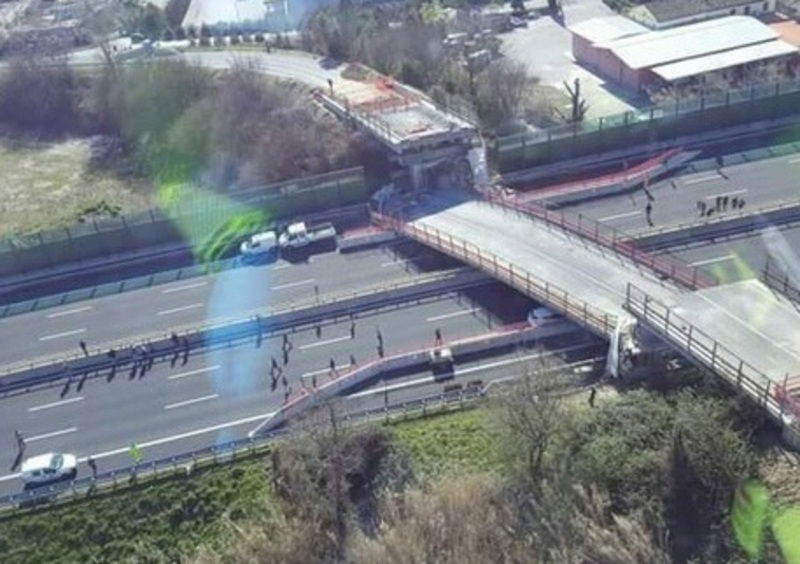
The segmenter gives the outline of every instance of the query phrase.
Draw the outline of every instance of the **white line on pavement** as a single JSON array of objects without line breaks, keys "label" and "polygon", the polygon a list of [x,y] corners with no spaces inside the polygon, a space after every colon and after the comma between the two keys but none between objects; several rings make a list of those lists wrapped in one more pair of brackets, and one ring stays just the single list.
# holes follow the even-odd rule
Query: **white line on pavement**
[{"label": "white line on pavement", "polygon": [[800,157],[793,157],[795,158],[788,159],[787,163],[788,162],[790,164],[795,164],[800,163]]},{"label": "white line on pavement", "polygon": [[201,307],[203,307],[204,303],[196,303],[185,306],[164,310],[157,312],[157,315],[167,315],[184,311]]},{"label": "white line on pavement", "polygon": [[203,287],[208,284],[207,280],[202,282],[198,282],[178,287],[173,288],[169,288],[162,291],[162,293],[167,294],[188,290]]},{"label": "white line on pavement", "polygon": [[411,257],[404,259],[399,259],[387,262],[380,264],[380,267],[384,268],[395,265],[405,264],[413,261],[422,258],[422,254],[417,256]]},{"label": "white line on pavement", "polygon": [[[304,373],[301,376],[301,378],[306,378],[318,375],[326,374],[330,372],[330,367],[310,372]],[[347,369],[353,366],[349,363],[341,366],[336,365],[336,369]]]},{"label": "white line on pavement", "polygon": [[220,395],[217,394],[212,394],[204,396],[171,404],[164,406],[164,409],[167,410],[185,406],[194,404],[215,399]]},{"label": "white line on pavement", "polygon": [[275,286],[271,289],[276,290],[286,289],[303,285],[313,283],[316,279],[307,279],[296,282]]},{"label": "white line on pavement", "polygon": [[737,190],[713,195],[705,196],[704,199],[709,200],[714,200],[718,197],[733,196],[746,193],[749,190],[745,189],[741,189]]},{"label": "white line on pavement", "polygon": [[715,173],[714,175],[690,179],[685,181],[684,184],[689,185],[720,179],[723,177],[720,175]]},{"label": "white line on pavement", "polygon": [[38,338],[41,341],[46,341],[83,333],[87,330],[84,328],[80,329],[54,334]]},{"label": "white line on pavement", "polygon": [[72,398],[68,399],[51,403],[28,408],[27,411],[30,412],[34,412],[48,409],[81,401],[85,398],[82,396]]},{"label": "white line on pavement", "polygon": [[275,271],[280,270],[282,270],[290,268],[293,266],[291,263],[285,263],[287,264],[283,264],[273,267],[271,270]]},{"label": "white line on pavement", "polygon": [[426,322],[432,322],[466,315],[470,315],[475,313],[480,310],[477,308],[466,310],[462,310],[455,312],[430,317],[426,318]]},{"label": "white line on pavement", "polygon": [[706,265],[724,261],[736,259],[736,255],[732,254],[708,259],[701,260],[693,262],[688,265],[693,267]]},{"label": "white line on pavement", "polygon": [[335,338],[311,343],[299,346],[298,349],[300,350],[304,350],[317,347],[335,343],[340,342],[352,339],[349,335],[339,337]]},{"label": "white line on pavement", "polygon": [[218,369],[221,367],[218,365],[215,365],[198,369],[169,376],[167,380],[173,380],[204,373],[213,371]]},{"label": "white line on pavement", "polygon": [[77,426],[61,430],[38,435],[25,438],[25,444],[32,442],[76,432],[78,430]]},{"label": "white line on pavement", "polygon": [[51,319],[83,312],[93,309],[92,306],[85,306],[77,308],[70,310],[48,314],[47,317]]},{"label": "white line on pavement", "polygon": [[613,220],[636,216],[637,215],[641,215],[643,211],[637,210],[636,211],[628,212],[614,215],[601,218],[598,219],[599,222],[613,221]]}]

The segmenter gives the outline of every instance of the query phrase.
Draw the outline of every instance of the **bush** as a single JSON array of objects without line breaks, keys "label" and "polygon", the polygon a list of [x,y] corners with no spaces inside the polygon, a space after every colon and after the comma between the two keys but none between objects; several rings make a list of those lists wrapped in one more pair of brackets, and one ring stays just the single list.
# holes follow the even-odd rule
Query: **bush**
[{"label": "bush", "polygon": [[255,42],[260,43],[264,43],[265,41],[265,37],[263,34],[259,33],[255,35]]}]

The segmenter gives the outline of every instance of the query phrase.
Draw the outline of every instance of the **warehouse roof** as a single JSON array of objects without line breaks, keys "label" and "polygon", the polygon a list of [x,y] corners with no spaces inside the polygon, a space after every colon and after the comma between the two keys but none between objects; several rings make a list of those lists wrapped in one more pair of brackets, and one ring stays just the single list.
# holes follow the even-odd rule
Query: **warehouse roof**
[{"label": "warehouse roof", "polygon": [[736,49],[653,67],[649,70],[666,80],[671,81],[697,75],[708,72],[756,61],[797,53],[799,49],[784,41],[778,40],[746,46]]},{"label": "warehouse roof", "polygon": [[751,4],[753,0],[653,0],[643,7],[649,11],[658,22],[664,22],[704,14],[711,12],[738,7],[744,5]]},{"label": "warehouse roof", "polygon": [[577,24],[569,28],[572,33],[581,37],[592,43],[597,43],[609,41],[641,33],[647,32],[648,28],[628,18],[618,15],[610,15],[612,16],[599,17],[590,19]]},{"label": "warehouse roof", "polygon": [[755,18],[744,16],[729,16],[661,31],[653,31],[603,42],[599,46],[610,50],[631,69],[648,68],[669,63],[774,40],[778,37],[778,33]]}]

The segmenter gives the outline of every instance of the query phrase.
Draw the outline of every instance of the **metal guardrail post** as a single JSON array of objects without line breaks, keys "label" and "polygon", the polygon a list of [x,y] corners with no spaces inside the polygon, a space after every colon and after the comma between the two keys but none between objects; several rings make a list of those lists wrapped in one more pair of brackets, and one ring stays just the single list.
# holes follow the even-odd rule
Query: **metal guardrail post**
[{"label": "metal guardrail post", "polygon": [[714,341],[712,349],[711,361],[711,365],[712,369],[716,367],[716,361],[718,342]]},{"label": "metal guardrail post", "polygon": [[737,371],[737,387],[741,388],[741,382],[743,375],[743,368],[744,362],[741,358],[739,364]]}]

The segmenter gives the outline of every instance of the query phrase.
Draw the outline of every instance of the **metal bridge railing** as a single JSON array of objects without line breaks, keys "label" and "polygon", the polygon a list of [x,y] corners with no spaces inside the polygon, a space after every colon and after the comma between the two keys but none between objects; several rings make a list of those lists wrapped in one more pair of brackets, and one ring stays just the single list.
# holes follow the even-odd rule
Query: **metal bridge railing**
[{"label": "metal bridge railing", "polygon": [[769,287],[785,296],[796,303],[800,304],[800,289],[793,283],[788,274],[774,265],[770,257],[768,255],[766,265],[761,274],[761,280]]},{"label": "metal bridge railing", "polygon": [[695,290],[714,286],[718,283],[712,278],[678,258],[671,255],[656,256],[638,248],[631,241],[631,237],[623,232],[580,214],[575,215],[548,209],[534,203],[523,203],[494,194],[486,194],[485,198],[489,203],[514,210],[532,217],[540,219],[547,223],[579,236],[614,252],[619,256],[626,258],[690,289]]},{"label": "metal bridge railing", "polygon": [[429,226],[406,223],[388,215],[371,212],[372,220],[377,224],[404,234],[431,247],[492,274],[495,278],[552,307],[585,327],[604,337],[612,334],[617,324],[616,316],[611,315],[581,299],[571,295],[566,291],[551,283],[512,263],[505,261],[473,244]]},{"label": "metal bridge railing", "polygon": [[709,370],[749,396],[758,404],[766,409],[771,416],[781,422],[800,429],[800,410],[797,401],[789,401],[785,386],[777,383],[757,368],[740,358],[737,354],[721,344],[711,336],[696,327],[674,312],[667,306],[632,284],[627,286],[625,308],[673,347],[705,368]]}]

